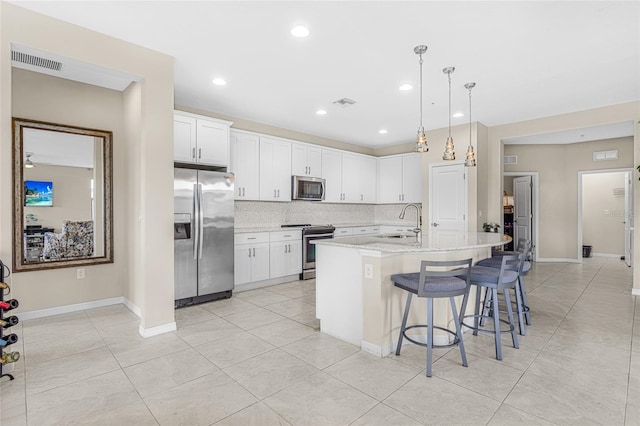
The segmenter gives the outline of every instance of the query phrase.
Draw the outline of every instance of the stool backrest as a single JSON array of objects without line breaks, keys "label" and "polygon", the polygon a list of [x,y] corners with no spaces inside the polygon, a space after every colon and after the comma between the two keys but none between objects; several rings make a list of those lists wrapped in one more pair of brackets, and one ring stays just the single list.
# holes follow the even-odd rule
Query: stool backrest
[{"label": "stool backrest", "polygon": [[[449,278],[458,278],[464,280],[466,283],[465,290],[470,286],[470,269],[472,265],[472,259],[470,259],[446,261],[431,261],[425,260],[421,261],[419,283],[417,291],[418,297],[441,297],[448,296],[448,294],[441,294],[430,292],[425,292],[424,288],[424,284],[427,278],[440,278],[444,279]],[[449,269],[457,266],[458,268]],[[464,294],[463,290],[460,294]]]},{"label": "stool backrest", "polygon": [[526,253],[521,253],[517,255],[507,255],[502,257],[501,267],[499,274],[498,283],[503,283],[503,277],[505,271],[515,271],[519,275],[522,270],[526,257]]}]

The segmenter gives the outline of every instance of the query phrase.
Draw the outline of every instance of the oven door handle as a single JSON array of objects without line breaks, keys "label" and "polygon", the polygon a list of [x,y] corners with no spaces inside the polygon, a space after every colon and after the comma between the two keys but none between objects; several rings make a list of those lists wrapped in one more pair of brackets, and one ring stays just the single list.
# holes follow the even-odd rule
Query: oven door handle
[{"label": "oven door handle", "polygon": [[334,234],[333,233],[329,233],[327,234],[309,234],[303,235],[303,238],[307,238],[307,239],[311,237],[330,237],[332,238]]}]

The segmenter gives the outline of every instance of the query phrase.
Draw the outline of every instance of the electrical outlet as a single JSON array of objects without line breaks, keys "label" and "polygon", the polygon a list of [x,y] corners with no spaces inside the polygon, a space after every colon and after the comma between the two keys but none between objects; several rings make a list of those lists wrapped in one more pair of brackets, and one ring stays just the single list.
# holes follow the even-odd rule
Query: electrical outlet
[{"label": "electrical outlet", "polygon": [[372,279],[373,277],[373,265],[371,264],[365,264],[364,267],[364,274],[365,278]]},{"label": "electrical outlet", "polygon": [[81,269],[77,269],[77,279],[84,279],[85,277],[85,269],[83,268],[79,268]]}]

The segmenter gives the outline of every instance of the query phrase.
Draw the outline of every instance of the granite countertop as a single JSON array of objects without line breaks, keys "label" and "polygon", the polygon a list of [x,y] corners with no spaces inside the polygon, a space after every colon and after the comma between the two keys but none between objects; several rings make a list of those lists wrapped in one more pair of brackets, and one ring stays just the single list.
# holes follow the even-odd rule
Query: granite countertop
[{"label": "granite countertop", "polygon": [[430,232],[421,236],[419,240],[412,236],[400,238],[394,238],[389,236],[399,234],[389,234],[373,236],[342,237],[338,239],[313,240],[313,244],[378,251],[385,253],[402,253],[458,250],[491,247],[505,244],[511,241],[511,237],[496,233],[457,231],[441,231]]},{"label": "granite countertop", "polygon": [[[235,228],[234,231],[236,233],[245,233],[268,232],[287,230],[301,230],[303,227],[293,227],[283,228],[279,225],[267,225],[269,226],[255,227],[243,227]],[[412,223],[406,222],[391,223],[387,223],[375,224],[370,222],[353,224],[353,223],[346,224],[344,223],[332,224],[334,227],[339,228],[353,227],[355,228],[359,227],[382,226],[394,226],[410,228],[414,226]]]}]

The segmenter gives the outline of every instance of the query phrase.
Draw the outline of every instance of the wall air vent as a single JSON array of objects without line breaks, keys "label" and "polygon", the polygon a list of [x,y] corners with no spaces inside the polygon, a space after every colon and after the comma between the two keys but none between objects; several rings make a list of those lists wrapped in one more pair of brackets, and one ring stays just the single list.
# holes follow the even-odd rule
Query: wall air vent
[{"label": "wall air vent", "polygon": [[509,156],[504,156],[503,164],[507,164],[511,165],[518,164],[518,160],[517,162],[518,157],[516,155],[513,155]]},{"label": "wall air vent", "polygon": [[625,194],[625,188],[623,187],[616,187],[612,188],[612,194],[617,197],[624,196]]},{"label": "wall air vent", "polygon": [[354,104],[357,102],[349,98],[342,98],[333,102],[333,104],[338,105],[344,108]]},{"label": "wall air vent", "polygon": [[57,61],[25,53],[12,50],[11,52],[12,56],[12,61],[14,61],[29,65],[56,71],[61,71],[63,63]]},{"label": "wall air vent", "polygon": [[610,150],[606,151],[601,151],[593,152],[593,161],[597,161],[616,160],[618,159],[618,150]]}]

